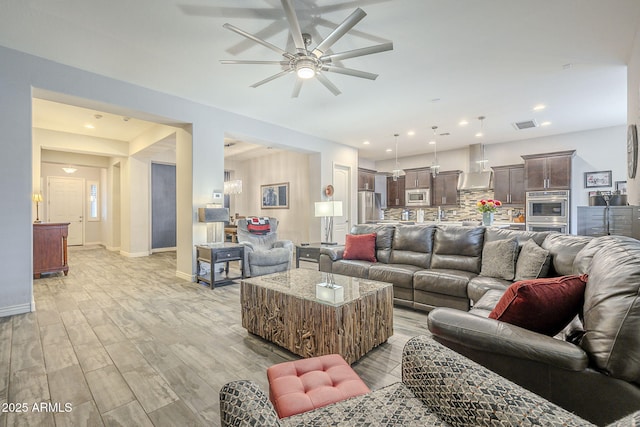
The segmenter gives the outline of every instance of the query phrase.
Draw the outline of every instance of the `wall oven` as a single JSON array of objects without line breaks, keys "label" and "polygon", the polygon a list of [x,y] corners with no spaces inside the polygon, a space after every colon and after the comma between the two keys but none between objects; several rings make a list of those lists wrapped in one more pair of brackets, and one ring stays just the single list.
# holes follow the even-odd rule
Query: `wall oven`
[{"label": "wall oven", "polygon": [[412,189],[405,191],[405,202],[406,206],[430,206],[430,193],[429,189]]},{"label": "wall oven", "polygon": [[570,230],[570,194],[569,190],[557,190],[555,191],[531,191],[526,193],[526,229],[529,231],[554,231],[565,234],[569,234]]}]

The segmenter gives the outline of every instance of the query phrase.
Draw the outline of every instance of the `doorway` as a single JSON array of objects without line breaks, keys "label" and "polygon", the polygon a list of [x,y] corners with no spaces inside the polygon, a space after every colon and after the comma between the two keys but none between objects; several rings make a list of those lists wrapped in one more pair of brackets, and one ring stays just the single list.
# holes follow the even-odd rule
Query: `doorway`
[{"label": "doorway", "polygon": [[152,250],[157,249],[175,249],[176,243],[176,166],[171,164],[151,163],[151,208]]},{"label": "doorway", "polygon": [[342,201],[343,207],[343,215],[339,217],[334,217],[333,234],[333,241],[344,245],[349,229],[349,222],[351,210],[350,208],[351,196],[350,186],[351,180],[351,168],[348,166],[334,164],[333,173],[333,178],[334,194],[333,199],[336,201]]},{"label": "doorway", "polygon": [[69,223],[67,243],[70,246],[78,246],[84,244],[84,229],[83,225],[84,199],[84,178],[58,177],[48,177],[48,199],[47,222],[56,223]]}]

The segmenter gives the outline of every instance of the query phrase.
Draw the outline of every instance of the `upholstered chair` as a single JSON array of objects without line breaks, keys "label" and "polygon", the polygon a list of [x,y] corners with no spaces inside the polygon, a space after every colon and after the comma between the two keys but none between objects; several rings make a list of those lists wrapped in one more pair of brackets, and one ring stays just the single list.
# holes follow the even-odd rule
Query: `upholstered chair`
[{"label": "upholstered chair", "polygon": [[278,240],[277,234],[278,222],[277,218],[269,217],[269,221],[270,231],[265,234],[255,234],[249,231],[247,226],[249,218],[240,219],[237,224],[237,234],[238,242],[244,246],[245,275],[253,277],[278,272],[289,270],[291,267],[294,246],[292,242],[288,240]]}]

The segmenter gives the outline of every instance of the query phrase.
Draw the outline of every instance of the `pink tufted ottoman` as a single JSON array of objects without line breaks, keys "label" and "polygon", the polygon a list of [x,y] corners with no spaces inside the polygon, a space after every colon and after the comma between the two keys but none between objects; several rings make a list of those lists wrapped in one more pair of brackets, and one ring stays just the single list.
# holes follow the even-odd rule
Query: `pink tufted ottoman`
[{"label": "pink tufted ottoman", "polygon": [[275,408],[279,417],[283,418],[327,405],[342,400],[371,392],[357,374],[341,356],[336,354],[322,356],[277,364],[267,369],[267,375],[269,383],[269,397]]}]

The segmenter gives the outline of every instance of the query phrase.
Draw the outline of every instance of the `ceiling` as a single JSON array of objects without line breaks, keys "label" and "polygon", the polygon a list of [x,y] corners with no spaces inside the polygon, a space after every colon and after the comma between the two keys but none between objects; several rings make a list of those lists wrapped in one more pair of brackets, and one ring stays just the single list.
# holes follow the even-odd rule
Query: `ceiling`
[{"label": "ceiling", "polygon": [[[358,148],[361,157],[373,160],[392,159],[395,133],[399,133],[399,157],[429,152],[427,143],[432,137],[432,126],[438,126],[438,146],[441,151],[480,142],[488,144],[626,124],[626,64],[640,20],[640,0],[484,0],[373,0],[351,1],[327,0],[294,0],[303,31],[315,34],[313,46],[359,6],[369,15],[332,47],[335,53],[389,41],[395,43],[393,51],[344,60],[343,66],[380,74],[376,81],[335,74],[327,76],[343,93],[335,97],[317,81],[306,82],[298,98],[291,98],[295,76],[288,75],[254,89],[249,86],[281,70],[273,65],[221,65],[220,59],[278,60],[278,54],[221,27],[226,22],[260,36],[283,49],[290,45],[284,14],[278,0],[245,0],[239,3],[220,0],[151,0],[102,2],[62,0],[28,0],[0,2],[0,45],[156,90],[211,105]],[[512,123],[529,120],[550,125],[517,131]],[[475,138],[481,115],[486,116],[483,139]],[[470,122],[466,127],[458,124],[463,118]],[[538,104],[547,106],[543,110],[533,111]],[[104,137],[120,139],[129,137],[115,135]]]}]

